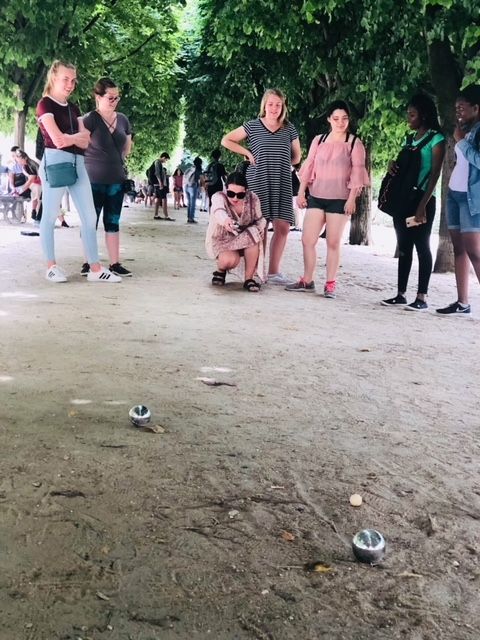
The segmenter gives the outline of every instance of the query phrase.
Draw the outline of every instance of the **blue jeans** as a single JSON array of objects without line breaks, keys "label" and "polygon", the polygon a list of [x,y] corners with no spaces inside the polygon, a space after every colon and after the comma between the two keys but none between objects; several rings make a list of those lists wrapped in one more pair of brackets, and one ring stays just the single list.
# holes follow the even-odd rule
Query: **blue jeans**
[{"label": "blue jeans", "polygon": [[40,226],[40,237],[43,251],[47,261],[55,261],[54,240],[54,231],[56,219],[60,213],[61,202],[66,188],[68,189],[81,221],[82,232],[81,236],[86,257],[90,264],[98,263],[99,259],[96,232],[96,223],[97,219],[90,182],[85,168],[84,157],[80,155],[76,155],[76,167],[78,178],[72,186],[54,188],[50,187],[46,178],[44,165],[55,164],[74,161],[74,154],[58,149],[51,149],[47,148],[41,163],[39,173],[42,182],[43,192],[42,198],[43,204],[43,211]]},{"label": "blue jeans", "polygon": [[196,202],[198,190],[198,186],[186,186],[187,202],[187,217],[189,221],[193,221],[195,218],[195,212]]},{"label": "blue jeans", "polygon": [[470,210],[467,192],[460,192],[449,189],[447,193],[447,225],[449,229],[460,231],[461,233],[472,232],[480,232],[480,214],[472,214]]}]

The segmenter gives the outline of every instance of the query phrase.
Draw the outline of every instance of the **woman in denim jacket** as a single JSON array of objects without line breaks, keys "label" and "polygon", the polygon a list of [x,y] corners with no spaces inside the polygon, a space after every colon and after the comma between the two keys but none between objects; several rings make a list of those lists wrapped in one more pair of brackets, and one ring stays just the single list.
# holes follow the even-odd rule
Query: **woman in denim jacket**
[{"label": "woman in denim jacket", "polygon": [[470,85],[461,92],[456,101],[457,125],[454,132],[456,143],[455,149],[457,160],[450,179],[447,200],[447,222],[454,249],[456,281],[458,300],[436,312],[442,315],[460,315],[467,316],[472,312],[468,299],[469,270],[471,262],[480,283],[480,85]]}]

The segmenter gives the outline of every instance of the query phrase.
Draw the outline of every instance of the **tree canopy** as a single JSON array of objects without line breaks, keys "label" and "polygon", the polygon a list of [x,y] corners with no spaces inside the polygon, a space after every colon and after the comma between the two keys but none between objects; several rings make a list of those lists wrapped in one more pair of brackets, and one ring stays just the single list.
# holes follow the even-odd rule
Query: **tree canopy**
[{"label": "tree canopy", "polygon": [[[324,115],[327,104],[336,97],[349,100],[357,120],[359,132],[370,151],[373,165],[381,168],[395,155],[406,130],[404,110],[409,96],[420,90],[436,98],[445,131],[449,134],[453,129],[455,97],[461,85],[478,80],[480,76],[480,10],[477,4],[461,0],[425,0],[421,3],[411,0],[240,0],[234,3],[218,0],[199,0],[199,18],[196,43],[187,73],[186,105],[186,142],[203,152],[219,141],[225,132],[255,115],[264,89],[275,85],[286,92],[291,116],[299,131],[304,151],[315,134],[325,126]],[[450,155],[444,169],[444,183],[450,173],[451,159]]]},{"label": "tree canopy", "polygon": [[[300,133],[304,151],[315,134],[325,126],[325,107],[334,98],[348,99],[374,166],[381,167],[395,154],[405,131],[404,110],[408,96],[420,89],[436,98],[445,132],[450,135],[453,126],[455,97],[461,85],[476,81],[480,78],[480,6],[470,0],[313,0],[81,0],[4,0],[0,7],[0,37],[3,45],[0,61],[0,126],[7,129],[16,115],[18,139],[22,137],[23,126],[33,124],[32,109],[40,95],[46,70],[53,58],[65,58],[78,65],[80,82],[76,97],[84,110],[91,107],[88,94],[96,77],[110,74],[118,83],[123,95],[122,110],[131,118],[136,137],[131,167],[142,167],[158,150],[171,148],[177,139],[181,117],[185,117],[185,145],[193,154],[207,155],[217,145],[225,132],[256,115],[264,89],[275,85],[286,92],[291,117]],[[449,176],[451,153],[445,165],[444,180]]]},{"label": "tree canopy", "polygon": [[43,0],[36,2],[25,0],[5,0],[0,6],[0,36],[2,43],[2,57],[0,61],[0,124],[4,130],[9,130],[16,117],[16,139],[22,141],[25,127],[34,127],[34,107],[41,95],[47,69],[54,59],[64,59],[77,65],[79,85],[74,99],[79,101],[83,110],[92,109],[91,90],[96,79],[104,75],[111,76],[120,87],[123,99],[121,108],[131,120],[136,135],[132,165],[144,164],[144,158],[158,152],[160,146],[175,144],[178,132],[182,72],[177,62],[181,44],[179,21],[182,0],[81,0]]},{"label": "tree canopy", "polygon": [[226,130],[255,115],[264,88],[277,85],[287,93],[290,111],[304,141],[309,142],[319,127],[327,103],[337,96],[349,100],[359,121],[362,137],[374,146],[376,160],[383,163],[398,143],[404,120],[404,107],[409,95],[419,89],[438,97],[441,114],[447,127],[451,127],[454,97],[461,83],[475,80],[479,74],[479,9],[464,0],[427,1],[420,4],[412,0],[328,0],[240,0],[234,3],[217,0],[200,0],[197,48],[188,70],[187,107],[187,140],[201,148],[211,147],[213,135],[219,138]]}]

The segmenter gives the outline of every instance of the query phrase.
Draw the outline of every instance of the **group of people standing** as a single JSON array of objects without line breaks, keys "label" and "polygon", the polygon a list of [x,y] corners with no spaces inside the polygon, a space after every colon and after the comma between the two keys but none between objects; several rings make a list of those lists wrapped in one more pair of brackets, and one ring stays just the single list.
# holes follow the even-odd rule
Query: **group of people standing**
[{"label": "group of people standing", "polygon": [[[197,224],[196,213],[197,199],[201,197],[200,211],[208,211],[211,205],[211,198],[214,193],[223,190],[226,176],[225,166],[220,162],[221,152],[218,148],[212,152],[211,161],[204,171],[202,159],[198,156],[194,158],[193,164],[184,171],[178,166],[172,174],[174,205],[174,209],[178,210],[183,207],[187,207],[187,224]],[[153,198],[155,205],[154,220],[160,220],[175,221],[169,216],[167,206],[167,198],[169,191],[169,178],[165,165],[170,158],[169,153],[163,152],[147,171],[148,184],[145,202],[147,206],[147,197]],[[159,215],[159,208],[161,204],[163,211],[163,215]],[[184,200],[184,193],[187,201],[186,206]]]},{"label": "group of people standing", "polygon": [[[245,288],[249,291],[259,291],[263,279],[271,284],[284,286],[289,291],[315,291],[313,276],[316,265],[316,247],[319,237],[325,226],[327,230],[327,277],[323,292],[326,297],[335,297],[336,279],[340,257],[340,242],[346,222],[356,211],[356,199],[363,187],[369,184],[365,163],[365,149],[361,141],[350,132],[350,115],[348,105],[342,101],[332,102],[326,115],[331,129],[327,134],[314,137],[307,158],[300,172],[300,184],[297,197],[298,206],[306,209],[302,238],[304,258],[304,275],[294,284],[281,272],[281,262],[291,226],[295,223],[293,205],[292,168],[301,162],[301,149],[298,134],[293,124],[288,120],[285,96],[278,88],[265,91],[261,102],[259,116],[225,135],[221,142],[226,148],[243,156],[248,163],[245,176],[245,188],[252,192],[254,202],[258,201],[263,216],[274,227],[269,249],[268,270],[265,275],[257,268],[256,288],[247,283],[252,277],[246,268]],[[224,214],[231,218],[235,197],[229,195],[229,183],[237,183],[236,174],[227,177],[227,193],[221,215],[211,216],[207,241],[211,245],[210,238],[222,237],[231,224]],[[212,284],[223,284],[230,263],[236,261],[219,253]],[[224,251],[237,251],[242,235],[253,236],[248,222],[244,220],[239,235],[237,230],[229,245],[224,239]],[[257,252],[261,257],[266,251],[266,233],[262,228],[262,250]],[[244,197],[243,216],[248,211],[250,199]],[[248,142],[248,149],[243,144],[244,140]],[[256,207],[251,207],[253,217]]]},{"label": "group of people standing", "polygon": [[[124,194],[124,184],[127,178],[124,161],[130,151],[132,135],[130,124],[126,115],[117,112],[117,106],[120,99],[119,89],[110,78],[101,78],[94,87],[95,110],[82,117],[77,105],[68,100],[76,86],[77,76],[75,65],[56,60],[49,69],[43,96],[37,105],[36,113],[45,148],[39,173],[43,187],[43,213],[40,225],[40,239],[47,263],[46,278],[52,282],[59,283],[68,281],[65,272],[57,265],[54,241],[54,228],[62,197],[67,187],[78,212],[81,222],[81,236],[84,252],[84,263],[79,271],[91,282],[117,283],[132,274],[120,262],[119,224]],[[105,240],[110,262],[109,268],[102,266],[99,260],[97,241],[97,225],[102,214],[105,233]],[[65,185],[58,176],[65,170],[71,176],[73,167],[73,176]]]},{"label": "group of people standing", "polygon": [[[415,210],[411,212],[411,226],[406,226],[405,217],[393,217],[399,251],[397,292],[396,296],[381,301],[384,306],[400,306],[410,310],[424,311],[429,308],[426,300],[432,268],[432,256],[430,248],[430,238],[436,207],[434,192],[442,167],[445,154],[445,137],[441,130],[435,105],[431,99],[423,95],[416,95],[411,99],[407,108],[407,118],[409,126],[414,132],[412,146],[420,149],[420,168],[417,183],[423,194]],[[456,162],[450,177],[447,198],[447,225],[453,245],[457,291],[457,300],[447,306],[436,309],[436,313],[443,315],[468,316],[471,312],[468,296],[469,271],[471,264],[480,283],[480,85],[472,85],[459,92],[456,102],[456,124],[454,132]],[[416,299],[408,305],[406,294],[414,246],[418,255],[419,269]],[[391,163],[389,170],[394,174],[397,169],[396,163]]]},{"label": "group of people standing", "polygon": [[[281,263],[290,228],[294,223],[292,183],[292,166],[298,166],[302,158],[298,132],[288,119],[285,96],[279,89],[268,89],[262,98],[259,116],[225,135],[221,145],[243,157],[242,168],[226,176],[218,150],[212,154],[212,162],[203,173],[201,158],[195,158],[192,168],[183,175],[177,174],[174,189],[177,205],[180,176],[187,195],[188,222],[195,223],[195,205],[202,175],[208,176],[206,183],[211,212],[207,236],[208,254],[218,262],[211,283],[223,286],[228,271],[237,267],[241,258],[245,258],[245,290],[258,293],[263,282],[284,286],[287,291],[315,292],[316,247],[322,231],[326,230],[326,278],[322,293],[328,298],[336,298],[336,281],[340,258],[340,243],[346,223],[356,213],[357,199],[363,188],[369,184],[364,144],[352,131],[348,103],[338,100],[329,105],[326,115],[330,130],[313,138],[305,161],[299,172],[298,206],[306,209],[302,236],[304,271],[296,282],[290,282],[281,271]],[[81,219],[84,262],[80,271],[91,282],[119,282],[131,273],[120,262],[119,222],[122,209],[126,177],[125,160],[131,150],[132,132],[128,118],[117,110],[120,95],[117,85],[109,78],[101,78],[94,87],[95,109],[82,117],[77,105],[68,100],[76,85],[76,68],[69,63],[55,61],[49,70],[43,96],[37,106],[37,117],[45,149],[38,173],[43,189],[43,213],[40,226],[42,247],[47,263],[46,278],[52,282],[66,282],[67,276],[55,261],[54,228],[63,194],[68,189]],[[442,168],[445,152],[445,139],[439,124],[435,105],[429,97],[419,94],[410,99],[407,109],[407,121],[413,133],[408,143],[412,149],[419,148],[420,162],[417,185],[422,196],[414,211],[405,211],[393,220],[399,249],[397,295],[382,301],[384,306],[402,306],[417,312],[429,308],[426,299],[432,268],[430,238],[435,212],[434,190]],[[454,247],[458,300],[436,312],[446,315],[469,315],[468,278],[471,263],[480,282],[480,86],[472,85],[460,92],[456,103],[457,123],[455,134],[457,161],[450,180],[447,207],[448,226]],[[155,211],[156,218],[162,204],[164,219],[170,219],[166,210],[165,162],[170,158],[165,152],[154,167],[162,190]],[[419,277],[416,299],[408,305],[406,295],[414,247],[418,255]],[[99,262],[96,230],[102,214],[105,240],[110,261],[108,269]],[[68,165],[74,167],[75,179],[67,184],[52,184],[51,166],[60,170]],[[268,269],[263,268],[267,222],[273,227],[268,257]],[[398,170],[398,164],[392,162],[388,170],[394,175]],[[37,184],[33,176],[27,186]]]},{"label": "group of people standing", "polygon": [[[285,98],[281,90],[269,89],[263,96],[258,117],[225,135],[221,143],[230,150],[241,155],[249,163],[244,182],[234,173],[227,177],[227,192],[215,201],[207,233],[207,251],[217,262],[217,270],[213,273],[212,285],[224,285],[228,270],[237,266],[241,256],[245,256],[245,289],[258,292],[262,282],[284,285],[287,291],[315,292],[316,247],[322,231],[326,231],[326,279],[323,291],[326,298],[336,298],[336,280],[340,258],[340,243],[346,223],[356,213],[357,199],[363,188],[369,184],[364,144],[351,130],[349,106],[343,101],[334,101],[326,111],[329,130],[313,139],[306,159],[299,173],[298,206],[307,208],[302,235],[304,274],[295,282],[289,282],[279,269],[290,227],[293,223],[291,168],[300,162],[301,151],[296,128],[288,121]],[[408,102],[407,121],[413,135],[403,141],[421,154],[416,187],[421,198],[410,211],[406,198],[399,206],[402,215],[393,216],[399,251],[397,295],[380,302],[386,306],[401,306],[413,311],[428,310],[426,298],[432,269],[430,239],[436,206],[434,194],[445,156],[445,137],[441,129],[435,104],[427,95],[417,94]],[[450,180],[447,204],[448,226],[454,249],[458,300],[436,312],[442,315],[467,315],[471,312],[468,300],[468,276],[471,263],[480,282],[480,86],[472,85],[459,93],[456,103],[457,124],[454,134],[457,161]],[[258,244],[257,256],[260,261],[266,249],[265,226],[259,222],[258,209],[274,228],[269,250],[268,272],[264,275],[259,265],[252,270],[249,248]],[[406,294],[414,247],[418,255],[419,275],[415,300],[408,305]],[[388,171],[394,175],[400,168],[392,161]]]}]

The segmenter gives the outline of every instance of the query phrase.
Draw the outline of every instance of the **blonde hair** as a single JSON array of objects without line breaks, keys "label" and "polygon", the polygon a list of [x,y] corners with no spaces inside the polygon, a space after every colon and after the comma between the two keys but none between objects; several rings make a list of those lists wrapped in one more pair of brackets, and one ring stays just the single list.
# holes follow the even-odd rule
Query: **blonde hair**
[{"label": "blonde hair", "polygon": [[286,100],[285,96],[281,90],[276,88],[266,89],[261,101],[259,117],[265,117],[265,107],[268,100],[269,96],[273,95],[279,98],[282,102],[282,110],[280,116],[278,117],[278,121],[280,125],[288,124],[287,115],[287,111]]},{"label": "blonde hair", "polygon": [[53,78],[58,72],[59,67],[64,67],[76,71],[75,65],[65,62],[61,60],[55,60],[52,64],[47,72],[47,76],[46,81],[43,92],[43,97],[50,93],[52,86],[53,82]]}]

